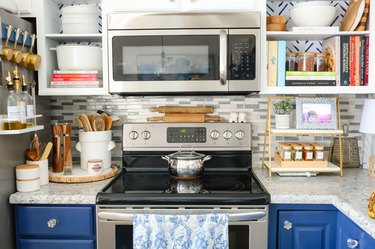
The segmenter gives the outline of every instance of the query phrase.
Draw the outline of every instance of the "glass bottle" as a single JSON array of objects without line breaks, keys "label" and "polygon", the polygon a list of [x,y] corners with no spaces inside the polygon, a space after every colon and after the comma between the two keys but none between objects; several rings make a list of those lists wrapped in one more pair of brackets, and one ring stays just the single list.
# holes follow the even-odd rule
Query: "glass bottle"
[{"label": "glass bottle", "polygon": [[321,72],[327,71],[327,67],[326,56],[324,53],[316,53],[315,58],[315,64],[316,70],[314,71]]},{"label": "glass bottle", "polygon": [[26,83],[24,75],[22,75],[22,97],[25,103],[26,107],[26,125],[27,127],[31,127],[35,126],[34,118],[28,118],[34,116],[34,110],[33,99],[31,95],[29,94],[28,89],[27,83]]},{"label": "glass bottle", "polygon": [[21,87],[21,83],[19,75],[17,66],[16,66],[14,71],[13,72],[13,79],[14,91],[18,98],[17,102],[19,107],[19,114],[21,125],[21,129],[25,129],[26,127],[26,114],[27,116],[26,104]]},{"label": "glass bottle", "polygon": [[7,76],[8,86],[8,96],[5,102],[4,102],[6,106],[7,112],[7,119],[4,123],[4,130],[14,130],[21,129],[20,114],[20,109],[18,104],[19,100],[19,97],[15,94],[14,90],[13,81],[12,83],[10,72],[8,72],[8,78]]},{"label": "glass bottle", "polygon": [[297,66],[295,65],[297,65],[296,60],[297,62],[297,53],[295,53],[287,52],[286,55],[286,71],[295,71],[297,70]]}]

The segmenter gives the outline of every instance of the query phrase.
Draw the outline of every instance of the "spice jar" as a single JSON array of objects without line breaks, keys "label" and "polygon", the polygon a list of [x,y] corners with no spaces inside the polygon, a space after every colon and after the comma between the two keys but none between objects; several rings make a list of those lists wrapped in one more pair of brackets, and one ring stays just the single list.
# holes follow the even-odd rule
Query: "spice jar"
[{"label": "spice jar", "polygon": [[314,148],[314,160],[320,161],[324,160],[324,147],[322,145],[318,144],[313,144]]},{"label": "spice jar", "polygon": [[311,52],[301,52],[300,54],[299,52],[297,59],[298,67],[298,71],[314,71],[315,59],[315,53]]},{"label": "spice jar", "polygon": [[283,143],[279,143],[278,145],[280,149],[280,154],[281,158],[285,161],[290,161],[292,158],[292,146],[288,145],[290,144]]},{"label": "spice jar", "polygon": [[314,158],[314,153],[313,146],[308,144],[304,144],[303,149],[303,160],[308,161],[312,161]]},{"label": "spice jar", "polygon": [[287,54],[286,52],[286,71],[297,71],[297,53],[288,52]]},{"label": "spice jar", "polygon": [[328,71],[327,70],[327,62],[326,55],[323,53],[316,53],[315,56],[315,71],[320,72]]},{"label": "spice jar", "polygon": [[293,148],[292,155],[292,159],[295,161],[302,161],[303,159],[303,149],[302,145],[295,143],[293,144],[292,145],[292,150]]}]

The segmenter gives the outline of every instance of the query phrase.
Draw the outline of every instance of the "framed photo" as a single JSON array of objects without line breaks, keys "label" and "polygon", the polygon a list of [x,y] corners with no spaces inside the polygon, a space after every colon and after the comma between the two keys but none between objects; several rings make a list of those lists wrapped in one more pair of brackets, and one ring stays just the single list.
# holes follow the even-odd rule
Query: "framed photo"
[{"label": "framed photo", "polygon": [[319,130],[323,129],[330,130],[338,129],[338,122],[337,101],[336,97],[329,98],[319,97],[296,97],[296,129]]}]

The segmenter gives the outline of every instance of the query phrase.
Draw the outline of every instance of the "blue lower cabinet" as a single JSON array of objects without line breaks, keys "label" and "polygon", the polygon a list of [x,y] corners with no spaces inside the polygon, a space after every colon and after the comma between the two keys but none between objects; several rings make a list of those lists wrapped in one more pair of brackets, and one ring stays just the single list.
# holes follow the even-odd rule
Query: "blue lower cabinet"
[{"label": "blue lower cabinet", "polygon": [[336,247],[336,223],[337,211],[280,211],[278,221],[278,249],[332,249]]},{"label": "blue lower cabinet", "polygon": [[95,241],[91,240],[62,240],[42,239],[19,239],[17,244],[19,249],[94,249],[95,247]]},{"label": "blue lower cabinet", "polygon": [[17,249],[96,249],[96,244],[95,205],[15,205],[15,213],[16,235]]},{"label": "blue lower cabinet", "polygon": [[352,248],[359,249],[375,249],[375,239],[373,238],[359,227],[350,219],[346,216],[343,213],[339,212],[337,222],[337,249],[348,249]]}]

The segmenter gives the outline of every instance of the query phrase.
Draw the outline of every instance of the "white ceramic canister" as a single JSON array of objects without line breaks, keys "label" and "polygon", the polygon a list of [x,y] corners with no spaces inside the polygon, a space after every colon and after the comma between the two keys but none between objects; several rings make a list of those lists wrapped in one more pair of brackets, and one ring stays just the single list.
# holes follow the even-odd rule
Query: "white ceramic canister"
[{"label": "white ceramic canister", "polygon": [[112,133],[111,131],[99,131],[91,132],[79,131],[79,141],[76,145],[76,149],[81,153],[81,168],[87,170],[87,165],[90,160],[103,160],[103,171],[111,167],[111,151],[115,146],[115,142],[111,141]]},{"label": "white ceramic canister", "polygon": [[40,179],[38,178],[34,179],[24,180],[16,180],[16,185],[17,191],[22,192],[28,192],[35,191],[40,189]]},{"label": "white ceramic canister", "polygon": [[98,175],[102,172],[103,166],[103,161],[101,160],[88,160],[87,165],[87,169],[88,175]]},{"label": "white ceramic canister", "polygon": [[45,185],[49,183],[49,176],[48,163],[48,159],[44,159],[46,160],[36,161],[26,161],[27,164],[37,164],[39,165],[40,181],[40,185]]},{"label": "white ceramic canister", "polygon": [[32,164],[27,164],[17,165],[16,168],[16,179],[19,180],[26,180],[35,179],[40,177],[40,173],[39,166],[40,165],[31,163]]}]

